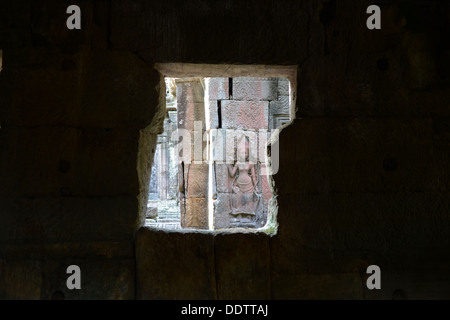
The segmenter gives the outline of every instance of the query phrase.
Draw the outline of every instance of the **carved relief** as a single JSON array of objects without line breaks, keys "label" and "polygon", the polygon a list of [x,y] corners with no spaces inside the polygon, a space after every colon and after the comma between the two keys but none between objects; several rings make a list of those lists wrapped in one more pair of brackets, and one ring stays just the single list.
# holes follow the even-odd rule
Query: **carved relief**
[{"label": "carved relief", "polygon": [[232,227],[254,227],[256,217],[260,212],[263,200],[259,185],[259,167],[249,161],[249,144],[247,138],[244,143],[240,144],[237,151],[237,161],[228,167],[229,178],[231,179],[231,192],[231,216],[230,223]]}]

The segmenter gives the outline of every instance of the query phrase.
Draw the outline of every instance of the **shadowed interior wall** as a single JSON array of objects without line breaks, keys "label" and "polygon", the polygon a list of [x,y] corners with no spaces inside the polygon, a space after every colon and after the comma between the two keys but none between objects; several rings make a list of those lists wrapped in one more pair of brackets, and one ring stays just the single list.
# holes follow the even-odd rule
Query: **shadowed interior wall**
[{"label": "shadowed interior wall", "polygon": [[[99,299],[208,298],[215,299],[284,298],[288,299],[309,298],[391,299],[400,290],[410,298],[449,298],[450,238],[450,85],[450,45],[444,36],[449,30],[450,8],[446,2],[333,0],[325,1],[172,1],[117,0],[77,1],[82,11],[82,30],[69,31],[65,26],[69,1],[20,0],[4,3],[0,15],[0,50],[4,50],[0,82],[0,299],[48,299],[60,292],[70,299]],[[159,89],[160,75],[152,66],[161,62],[237,64],[298,65],[297,120],[280,134],[280,170],[274,178],[278,191],[278,234],[272,237],[262,234],[222,234],[162,232],[141,228],[150,168],[157,134],[163,132]],[[82,291],[69,291],[66,287],[66,267],[77,263],[82,269]],[[374,263],[382,269],[382,291],[366,290],[366,268]],[[379,3],[382,10],[382,30],[369,31],[366,27],[367,6]]]}]

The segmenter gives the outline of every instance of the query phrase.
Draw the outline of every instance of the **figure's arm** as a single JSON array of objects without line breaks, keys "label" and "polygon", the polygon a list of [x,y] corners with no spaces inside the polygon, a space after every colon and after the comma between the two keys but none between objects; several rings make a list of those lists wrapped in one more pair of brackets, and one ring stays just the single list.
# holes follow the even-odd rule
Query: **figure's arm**
[{"label": "figure's arm", "polygon": [[255,192],[257,192],[257,178],[255,168],[256,167],[252,164],[250,169],[251,173],[251,177],[253,184]]},{"label": "figure's arm", "polygon": [[229,171],[230,177],[234,177],[236,173],[237,169],[237,161],[234,165],[233,167],[233,165],[229,165],[228,169]]}]

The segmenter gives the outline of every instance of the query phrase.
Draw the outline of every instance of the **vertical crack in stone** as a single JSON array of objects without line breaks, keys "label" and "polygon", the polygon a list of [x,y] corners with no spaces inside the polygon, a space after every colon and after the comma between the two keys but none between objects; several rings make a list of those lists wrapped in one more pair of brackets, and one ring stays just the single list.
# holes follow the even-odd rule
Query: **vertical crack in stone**
[{"label": "vertical crack in stone", "polygon": [[222,129],[222,101],[220,100],[217,101],[218,115],[218,128],[221,129]]},{"label": "vertical crack in stone", "polygon": [[179,198],[182,199],[182,204],[184,208],[183,213],[185,216],[186,214],[186,197],[185,199],[186,194],[186,190],[185,175],[185,165],[184,160],[181,164],[182,172],[182,180],[180,188],[180,193],[184,194],[182,195],[184,196]]},{"label": "vertical crack in stone", "polygon": [[229,99],[232,100],[233,100],[233,78],[229,78]]}]

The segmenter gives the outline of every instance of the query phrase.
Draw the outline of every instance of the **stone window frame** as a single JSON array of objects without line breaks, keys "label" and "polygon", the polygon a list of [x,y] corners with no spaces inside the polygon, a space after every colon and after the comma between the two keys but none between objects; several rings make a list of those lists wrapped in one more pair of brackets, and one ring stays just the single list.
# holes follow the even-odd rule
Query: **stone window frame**
[{"label": "stone window frame", "polygon": [[[151,126],[156,127],[163,125],[165,112],[166,104],[166,90],[165,78],[225,78],[250,77],[273,78],[284,78],[290,81],[290,121],[286,122],[279,128],[279,132],[294,122],[296,118],[297,82],[298,65],[247,65],[205,64],[179,63],[156,63],[153,68],[158,71],[160,75],[160,80],[158,88],[160,94],[158,107]],[[273,203],[269,204],[268,214],[267,218],[268,222],[264,228],[256,229],[245,229],[241,228],[222,230],[214,230],[192,229],[173,230],[170,232],[187,233],[253,233],[264,232],[274,236],[277,232],[278,226],[277,218],[278,212],[277,200]],[[273,195],[276,200],[277,194],[273,188],[274,180],[271,175],[269,179]],[[278,140],[278,134],[271,137],[272,143]],[[140,213],[141,219],[145,222],[145,214]]]}]

